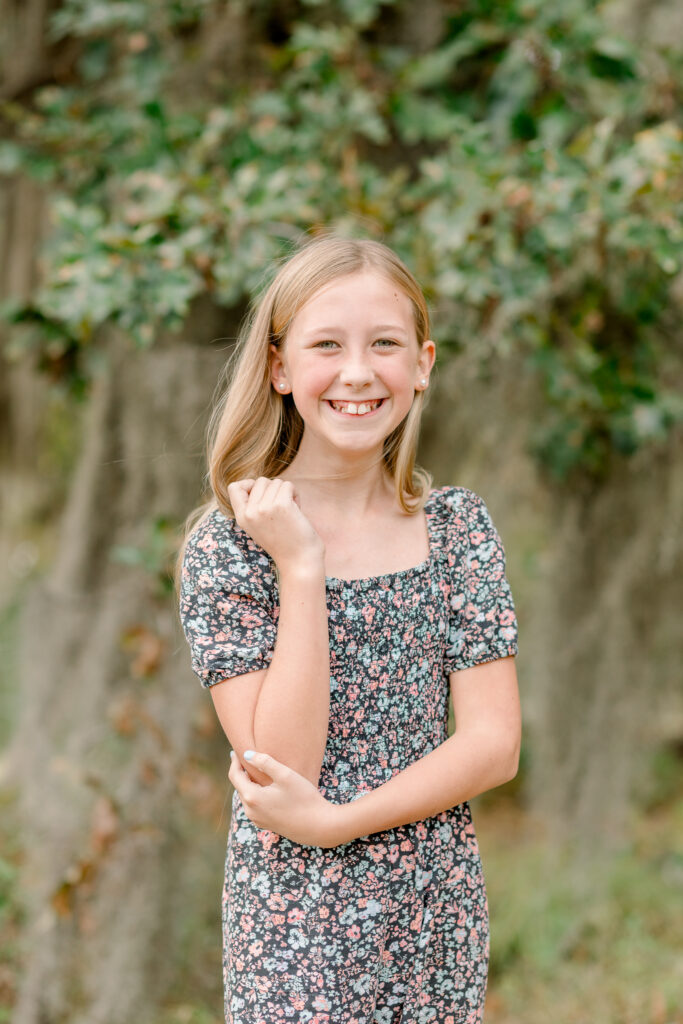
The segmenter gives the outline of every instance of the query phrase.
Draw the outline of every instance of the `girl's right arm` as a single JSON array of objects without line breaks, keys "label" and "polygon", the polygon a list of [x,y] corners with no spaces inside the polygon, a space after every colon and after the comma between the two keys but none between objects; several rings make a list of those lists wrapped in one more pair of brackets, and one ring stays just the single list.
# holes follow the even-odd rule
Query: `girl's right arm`
[{"label": "girl's right arm", "polygon": [[329,642],[323,542],[297,504],[293,483],[276,479],[261,478],[230,483],[228,489],[236,521],[273,559],[278,569],[280,602],[276,641],[268,668],[237,676],[211,687],[215,708],[231,746],[255,781],[268,785],[270,778],[243,760],[244,749],[264,750],[317,785],[327,740],[330,692]]}]

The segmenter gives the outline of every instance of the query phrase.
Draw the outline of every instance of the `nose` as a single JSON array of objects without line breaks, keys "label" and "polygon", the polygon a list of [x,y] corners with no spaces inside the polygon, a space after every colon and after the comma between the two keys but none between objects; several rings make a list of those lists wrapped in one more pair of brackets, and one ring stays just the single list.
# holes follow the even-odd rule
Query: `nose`
[{"label": "nose", "polygon": [[346,360],[339,373],[339,377],[340,381],[343,385],[358,389],[366,386],[370,384],[374,377],[373,371],[364,359],[355,357],[351,357]]}]

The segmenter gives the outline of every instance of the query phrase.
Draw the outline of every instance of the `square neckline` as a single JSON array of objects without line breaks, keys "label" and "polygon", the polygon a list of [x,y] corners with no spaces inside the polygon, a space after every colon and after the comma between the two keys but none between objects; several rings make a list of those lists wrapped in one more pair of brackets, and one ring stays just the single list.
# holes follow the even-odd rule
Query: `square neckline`
[{"label": "square neckline", "polygon": [[341,589],[345,587],[363,588],[375,584],[390,583],[395,580],[405,577],[419,574],[430,568],[436,556],[436,540],[432,525],[432,518],[431,503],[439,488],[435,488],[429,493],[422,510],[426,522],[429,548],[428,556],[421,562],[416,565],[403,569],[371,576],[366,576],[348,579],[325,575],[326,586],[332,589]]}]

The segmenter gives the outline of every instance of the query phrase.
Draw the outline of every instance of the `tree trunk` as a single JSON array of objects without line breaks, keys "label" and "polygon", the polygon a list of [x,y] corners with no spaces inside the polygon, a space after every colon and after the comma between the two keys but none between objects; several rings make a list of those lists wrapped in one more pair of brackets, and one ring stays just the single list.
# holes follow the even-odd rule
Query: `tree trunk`
[{"label": "tree trunk", "polygon": [[644,451],[616,468],[608,484],[592,495],[576,495],[554,501],[557,530],[545,575],[544,600],[538,602],[536,629],[529,635],[538,638],[536,671],[546,682],[538,690],[539,712],[530,784],[533,803],[556,833],[617,845],[623,840],[635,787],[649,778],[653,751],[667,741],[680,741],[683,736],[680,611],[683,606],[683,480],[680,473],[683,436],[680,430],[660,452]]},{"label": "tree trunk", "polygon": [[529,754],[526,792],[531,809],[546,823],[550,837],[580,836],[583,846],[622,843],[635,787],[647,788],[653,752],[665,742],[679,743],[683,735],[680,610],[683,605],[683,478],[680,472],[683,436],[680,428],[660,450],[644,449],[631,459],[618,461],[610,478],[596,489],[549,486],[525,448],[528,425],[543,401],[518,352],[499,362],[493,379],[482,375],[467,352],[442,370],[425,417],[421,457],[440,481],[470,486],[485,498],[503,539],[520,629],[517,665],[524,713],[524,745]]},{"label": "tree trunk", "polygon": [[[205,417],[225,352],[169,340],[146,351],[133,350],[124,338],[112,332],[102,343],[103,360],[83,420],[83,444],[60,527],[57,559],[46,578],[33,587],[22,609],[20,651],[21,718],[11,758],[21,789],[28,919],[24,976],[14,1019],[17,1024],[44,1024],[48,1021],[101,1024],[142,1021],[183,968],[183,937],[198,917],[213,917],[212,947],[217,1001],[220,978],[219,902],[223,848],[229,820],[226,743],[210,704],[192,673],[175,606],[163,584],[178,539],[177,525],[200,498]],[[195,307],[184,334],[203,340],[233,332],[206,300]],[[132,565],[116,560],[123,546],[145,552],[144,562]],[[162,519],[171,523],[163,555],[156,544]]]}]

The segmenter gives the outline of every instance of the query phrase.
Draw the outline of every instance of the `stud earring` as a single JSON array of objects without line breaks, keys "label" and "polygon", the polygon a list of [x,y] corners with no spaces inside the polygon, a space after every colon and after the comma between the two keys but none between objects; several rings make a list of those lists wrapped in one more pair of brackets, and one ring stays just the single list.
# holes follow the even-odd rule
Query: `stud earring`
[{"label": "stud earring", "polygon": [[426,386],[427,382],[426,379],[423,378],[421,381],[421,384],[424,386]]},{"label": "stud earring", "polygon": [[286,384],[284,383],[280,383],[279,385],[280,389],[282,389],[286,387]]}]

